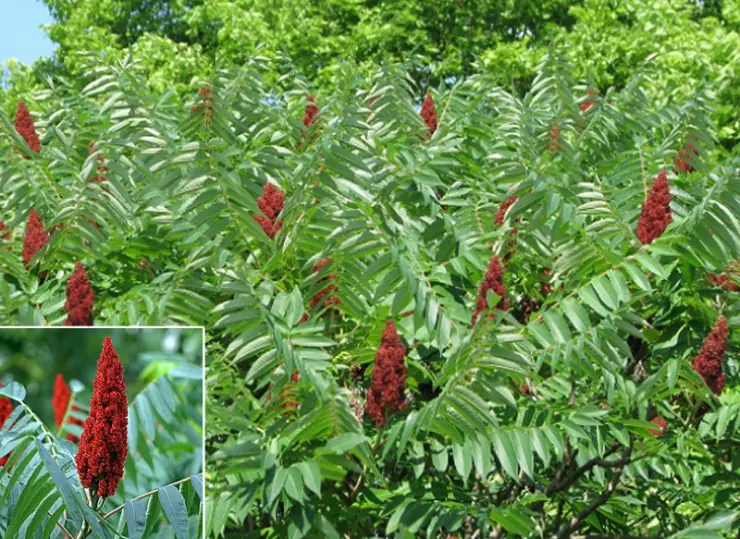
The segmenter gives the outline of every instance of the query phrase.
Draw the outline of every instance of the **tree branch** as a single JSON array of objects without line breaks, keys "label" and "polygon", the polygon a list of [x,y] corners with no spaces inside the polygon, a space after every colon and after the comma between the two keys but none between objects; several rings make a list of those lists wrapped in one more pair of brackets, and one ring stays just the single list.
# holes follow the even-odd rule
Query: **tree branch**
[{"label": "tree branch", "polygon": [[576,516],[571,519],[571,521],[563,526],[557,536],[557,539],[564,539],[571,537],[570,532],[578,529],[589,516],[599,507],[608,501],[615,491],[617,487],[623,471],[624,464],[627,463],[632,452],[632,441],[630,438],[630,444],[623,450],[620,462],[623,464],[616,469],[612,475],[605,491],[588,506]]}]

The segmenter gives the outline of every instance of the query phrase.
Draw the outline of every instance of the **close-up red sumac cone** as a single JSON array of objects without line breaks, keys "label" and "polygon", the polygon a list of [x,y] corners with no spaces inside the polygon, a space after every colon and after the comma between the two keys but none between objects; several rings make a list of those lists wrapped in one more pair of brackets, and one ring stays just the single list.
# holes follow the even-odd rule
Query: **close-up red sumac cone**
[{"label": "close-up red sumac cone", "polygon": [[672,214],[670,206],[671,199],[669,182],[665,171],[661,171],[656,177],[653,183],[647,198],[642,206],[642,210],[637,227],[637,236],[641,243],[648,244],[661,236],[672,220]]},{"label": "close-up red sumac cone", "polygon": [[[2,428],[4,424],[13,412],[13,408],[9,399],[5,397],[0,397],[0,428]],[[0,457],[0,466],[4,466],[7,462],[8,458],[8,454]],[[4,387],[3,386],[2,382],[0,382],[0,388]]]},{"label": "close-up red sumac cone", "polygon": [[75,458],[78,473],[82,486],[102,497],[113,496],[123,475],[124,465],[128,451],[127,429],[128,425],[128,405],[125,383],[123,379],[123,367],[114,348],[110,337],[106,337],[97,365],[97,373],[93,385],[93,393],[90,403],[89,416],[85,421],[78,452]]},{"label": "close-up red sumac cone", "polygon": [[[62,427],[72,393],[62,374],[57,374],[55,381],[52,402],[52,406],[54,414],[55,424]],[[67,419],[69,423],[82,427],[84,422],[70,415]],[[79,442],[80,439],[68,432],[67,439],[75,443]],[[73,405],[71,410],[80,411],[79,407]]]},{"label": "close-up red sumac cone", "polygon": [[282,226],[282,221],[276,222],[277,217],[284,207],[284,193],[278,189],[271,183],[266,183],[263,187],[263,195],[257,198],[257,202],[260,209],[264,215],[255,215],[254,218],[269,238],[273,239]]},{"label": "close-up red sumac cone", "polygon": [[86,271],[79,261],[75,264],[75,269],[68,281],[66,289],[66,299],[64,307],[68,315],[64,325],[71,326],[92,326],[94,318],[93,315],[93,306],[95,294],[91,286]]},{"label": "close-up red sumac cone", "polygon": [[[507,310],[509,306],[508,300],[503,282],[503,269],[498,256],[494,255],[491,259],[487,270],[483,280],[480,285],[476,306],[471,323],[471,327],[475,325],[481,313],[489,308],[498,308],[502,310]],[[488,306],[486,297],[488,290],[492,290],[501,298],[497,304],[493,306]]]},{"label": "close-up red sumac cone", "polygon": [[19,101],[17,107],[15,117],[15,128],[19,135],[24,138],[30,149],[36,153],[40,153],[41,149],[41,145],[30,113],[28,109],[23,101]]},{"label": "close-up red sumac cone", "polygon": [[[307,98],[308,103],[306,104],[304,114],[302,121],[304,128],[301,132],[301,137],[304,138],[308,137],[309,130],[314,124],[319,113],[319,107],[315,103],[315,99],[313,95],[308,95]],[[296,148],[300,149],[302,144],[300,140],[296,144]]]},{"label": "close-up red sumac cone", "polygon": [[693,361],[693,367],[696,372],[700,374],[708,386],[716,395],[720,395],[725,385],[725,375],[723,371],[723,364],[728,333],[728,327],[727,320],[724,316],[720,316],[717,320],[714,327],[705,340],[699,353]]},{"label": "close-up red sumac cone", "polygon": [[424,99],[421,107],[420,114],[424,121],[427,127],[429,138],[436,132],[438,126],[434,100],[431,94],[427,93]]},{"label": "close-up red sumac cone", "polygon": [[23,261],[27,267],[33,256],[47,244],[49,240],[49,236],[45,230],[36,210],[32,209],[29,215],[26,226],[25,234],[23,240]]},{"label": "close-up red sumac cone", "polygon": [[376,426],[385,425],[389,413],[403,410],[407,403],[405,396],[405,385],[407,373],[407,368],[404,362],[406,350],[397,332],[395,325],[392,320],[387,320],[381,339],[381,344],[375,356],[371,384],[367,394],[365,410]]}]

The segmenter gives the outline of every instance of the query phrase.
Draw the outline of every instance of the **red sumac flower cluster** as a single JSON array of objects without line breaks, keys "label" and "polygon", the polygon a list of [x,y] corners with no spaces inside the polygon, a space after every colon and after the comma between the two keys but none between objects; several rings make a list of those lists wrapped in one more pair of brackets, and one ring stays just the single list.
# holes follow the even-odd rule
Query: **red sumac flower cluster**
[{"label": "red sumac flower cluster", "polygon": [[642,206],[642,210],[637,227],[637,238],[644,244],[648,244],[660,237],[672,220],[672,213],[670,207],[671,196],[670,194],[669,185],[665,171],[661,171],[654,180],[649,194]]},{"label": "red sumac flower cluster", "polygon": [[385,424],[389,413],[403,410],[407,403],[405,396],[405,384],[407,373],[407,368],[404,363],[406,350],[398,334],[394,322],[388,319],[382,335],[381,344],[375,356],[371,385],[368,391],[365,406],[365,411],[377,427]]},{"label": "red sumac flower cluster", "polygon": [[705,340],[699,353],[693,362],[693,367],[696,372],[700,374],[708,386],[716,395],[720,395],[725,385],[725,375],[722,368],[728,333],[727,319],[721,315],[716,322],[714,327]]},{"label": "red sumac flower cluster", "polygon": [[97,374],[94,381],[89,415],[84,424],[84,428],[75,461],[82,486],[96,492],[100,496],[111,496],[115,494],[119,482],[123,475],[124,464],[128,453],[127,427],[128,423],[128,406],[125,383],[123,379],[123,367],[109,337],[106,336],[97,366]]}]

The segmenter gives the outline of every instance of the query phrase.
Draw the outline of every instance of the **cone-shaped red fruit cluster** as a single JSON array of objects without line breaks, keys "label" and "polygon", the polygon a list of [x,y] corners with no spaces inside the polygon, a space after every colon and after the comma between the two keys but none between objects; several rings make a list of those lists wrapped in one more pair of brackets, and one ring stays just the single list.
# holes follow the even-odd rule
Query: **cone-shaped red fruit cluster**
[{"label": "cone-shaped red fruit cluster", "polygon": [[97,374],[93,384],[93,393],[90,403],[90,413],[85,421],[78,452],[75,458],[77,470],[82,486],[102,496],[111,496],[115,494],[118,484],[122,477],[128,450],[127,428],[128,418],[126,387],[123,377],[123,367],[109,337],[105,338],[97,366]]},{"label": "cone-shaped red fruit cluster", "polygon": [[256,222],[260,225],[269,238],[273,239],[282,226],[282,221],[276,222],[277,217],[284,207],[284,193],[268,182],[263,187],[263,195],[257,198],[257,202],[260,209],[264,214],[264,216],[258,215],[253,216]]},{"label": "cone-shaped red fruit cluster", "polygon": [[[319,113],[319,109],[315,102],[314,96],[308,94],[307,99],[308,103],[305,107],[304,115],[302,119],[302,123],[305,127],[301,133],[302,138],[306,138],[308,135],[308,129],[313,126]],[[296,148],[301,148],[301,141],[296,142]]]},{"label": "cone-shaped red fruit cluster", "polygon": [[[498,256],[494,255],[491,259],[486,273],[483,280],[480,285],[476,307],[471,322],[471,327],[475,325],[481,313],[490,307],[496,307],[502,310],[507,310],[509,306],[508,300],[505,295],[505,288],[503,284],[503,268],[499,260]],[[492,291],[501,298],[497,304],[493,306],[488,306],[486,297],[488,290]]]},{"label": "cone-shaped red fruit cluster", "polygon": [[647,199],[642,206],[642,212],[637,225],[637,236],[641,243],[648,244],[660,237],[672,220],[672,213],[670,207],[671,196],[670,194],[669,185],[665,171],[661,171],[657,176],[654,181]]},{"label": "cone-shaped red fruit cluster", "polygon": [[693,144],[687,141],[685,148],[678,151],[678,155],[674,160],[674,165],[677,173],[682,172],[687,173],[695,171],[695,168],[686,160],[695,160],[700,154]]},{"label": "cone-shaped red fruit cluster", "polygon": [[435,106],[433,98],[431,94],[427,93],[424,99],[421,107],[420,114],[424,121],[427,127],[429,137],[431,137],[435,132],[437,128],[437,115],[435,110]]},{"label": "cone-shaped red fruit cluster", "polygon": [[[57,374],[55,381],[54,390],[52,400],[52,405],[54,413],[55,423],[57,426],[61,426],[64,420],[72,393],[70,389],[66,383],[62,374]],[[83,427],[84,423],[80,420],[70,415],[68,418],[68,423]],[[79,438],[69,433],[67,433],[67,439],[75,443],[79,442]],[[81,411],[79,407],[73,405],[72,410]]]},{"label": "cone-shaped red fruit cluster", "polygon": [[49,240],[49,236],[46,232],[36,210],[35,209],[30,212],[27,222],[23,243],[23,261],[27,267],[33,256],[47,244]]},{"label": "cone-shaped red fruit cluster", "polygon": [[[4,424],[13,412],[13,408],[11,404],[9,399],[5,397],[0,397],[0,428],[2,428]],[[5,466],[8,459],[8,455],[0,456],[0,466]],[[0,381],[0,389],[4,386]]]},{"label": "cone-shaped red fruit cluster", "polygon": [[724,316],[720,316],[711,332],[706,338],[702,347],[699,353],[693,362],[693,367],[696,372],[700,374],[710,389],[717,395],[721,394],[725,384],[725,376],[722,369],[728,331],[727,320]]},{"label": "cone-shaped red fruit cluster", "polygon": [[[97,167],[97,175],[89,178],[88,183],[99,183],[107,181],[105,174],[108,168],[102,165]],[[89,151],[89,155],[100,152],[95,145],[95,141],[90,141],[88,147]],[[101,164],[105,162],[104,158],[100,156],[96,159]]]},{"label": "cone-shaped red fruit cluster", "polygon": [[404,361],[406,350],[398,334],[393,321],[388,320],[382,335],[381,344],[375,356],[371,385],[368,391],[365,406],[365,410],[377,427],[385,424],[388,414],[403,410],[407,404],[404,393],[407,370]]},{"label": "cone-shaped red fruit cluster", "polygon": [[668,423],[662,416],[657,416],[650,421],[659,428],[649,430],[649,433],[654,436],[660,436],[666,433],[668,429]]},{"label": "cone-shaped red fruit cluster", "polygon": [[24,138],[30,149],[36,153],[39,153],[41,149],[41,145],[32,119],[29,111],[23,101],[19,101],[17,106],[15,118],[15,128],[19,135]]},{"label": "cone-shaped red fruit cluster", "polygon": [[66,301],[64,307],[68,317],[64,324],[68,326],[93,326],[93,306],[95,294],[90,284],[85,269],[79,261],[75,264],[75,269],[68,281],[66,289]]},{"label": "cone-shaped red fruit cluster", "polygon": [[511,206],[517,201],[517,196],[513,195],[501,202],[499,208],[494,216],[494,223],[499,227],[503,226],[506,213]]}]

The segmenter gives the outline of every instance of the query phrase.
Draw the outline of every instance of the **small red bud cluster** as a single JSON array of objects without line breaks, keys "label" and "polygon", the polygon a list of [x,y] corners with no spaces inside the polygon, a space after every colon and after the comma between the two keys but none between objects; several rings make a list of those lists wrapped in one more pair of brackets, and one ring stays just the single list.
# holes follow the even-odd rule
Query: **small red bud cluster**
[{"label": "small red bud cluster", "polygon": [[731,278],[734,276],[740,275],[740,262],[733,262],[725,271],[719,274],[709,274],[708,278],[715,286],[720,287],[727,291],[735,292],[740,291],[740,285]]},{"label": "small red bud cluster", "polygon": [[[548,296],[552,291],[552,287],[548,280],[542,280],[540,284],[540,289],[543,296]],[[540,273],[546,277],[551,276],[551,271],[547,268],[543,268]]]},{"label": "small red bud cluster", "polygon": [[642,212],[637,225],[637,236],[641,243],[648,244],[660,237],[672,220],[672,213],[670,207],[671,196],[670,194],[669,185],[665,171],[661,171],[654,181],[649,194],[642,206]]},{"label": "small red bud cluster", "polygon": [[437,121],[437,115],[435,109],[435,104],[431,94],[427,93],[424,99],[421,107],[420,114],[426,124],[429,138],[436,132],[438,126]]},{"label": "small red bud cluster", "polygon": [[67,326],[93,326],[93,306],[95,294],[90,284],[85,269],[79,261],[75,264],[75,269],[70,277],[66,289],[66,301],[64,307],[68,317],[64,324]]},{"label": "small red bud cluster", "polygon": [[[315,102],[314,96],[308,94],[307,99],[308,103],[305,107],[304,115],[302,121],[304,128],[301,133],[302,138],[307,138],[309,130],[314,124],[319,113],[319,109]],[[301,148],[301,141],[296,142],[296,148]]]},{"label": "small red bud cluster", "polygon": [[0,237],[4,241],[10,242],[11,238],[10,231],[5,224],[4,221],[0,220]]},{"label": "small red bud cluster", "polygon": [[[107,177],[105,175],[108,169],[103,164],[105,161],[103,157],[99,156],[97,159],[97,161],[102,164],[97,168],[97,175],[89,178],[88,183],[98,183],[107,181]],[[95,145],[95,141],[90,141],[88,146],[89,156],[100,151]]]},{"label": "small red bud cluster", "polygon": [[[23,101],[19,101],[17,106],[15,118],[15,129],[18,133],[24,139],[31,150],[36,153],[40,153],[41,146],[32,118],[28,109]],[[29,157],[24,154],[25,159]]]},{"label": "small red bud cluster", "polygon": [[502,201],[499,208],[494,216],[494,223],[499,227],[503,226],[506,213],[511,206],[516,202],[518,198],[516,195],[513,195],[508,198]]},{"label": "small red bud cluster", "polygon": [[657,416],[650,421],[659,428],[655,429],[650,429],[649,432],[652,435],[656,437],[660,436],[666,433],[668,429],[668,423],[662,416]]},{"label": "small red bud cluster", "polygon": [[722,368],[728,332],[727,320],[724,316],[720,316],[712,330],[706,338],[699,353],[693,362],[693,367],[695,371],[701,375],[707,385],[716,395],[720,395],[725,385],[725,377]]},{"label": "small red bud cluster", "polygon": [[255,215],[254,218],[271,240],[282,227],[282,221],[277,222],[277,217],[284,207],[284,193],[268,182],[263,187],[263,195],[257,199],[258,206],[265,216]]},{"label": "small red bud cluster", "polygon": [[213,96],[211,88],[207,86],[200,88],[198,95],[202,103],[199,103],[192,107],[192,113],[197,113],[203,110],[202,115],[207,126],[211,124],[214,115]]},{"label": "small red bud cluster", "polygon": [[124,465],[128,452],[128,404],[122,366],[110,338],[106,336],[97,366],[97,374],[93,384],[93,393],[90,403],[90,413],[85,421],[78,452],[75,458],[78,473],[82,486],[96,492],[100,496],[113,496],[123,475]]},{"label": "small red bud cluster", "polygon": [[404,361],[406,350],[398,334],[394,322],[387,320],[381,340],[381,344],[375,356],[371,384],[367,394],[365,410],[377,427],[385,424],[389,413],[403,410],[407,404],[404,393],[407,371]]},{"label": "small red bud cluster", "polygon": [[557,152],[560,146],[560,131],[559,124],[557,120],[553,120],[551,129],[549,135],[548,150],[553,154]]},{"label": "small red bud cluster", "polygon": [[36,253],[46,246],[49,240],[49,236],[46,232],[36,210],[34,208],[30,213],[27,221],[25,233],[23,241],[23,257],[24,263],[27,267],[31,260]]},{"label": "small red bud cluster", "polygon": [[[592,107],[596,104],[596,100],[590,100],[582,103],[579,108],[582,113],[585,113]],[[587,91],[586,95],[590,96],[593,95],[597,95],[597,93],[593,91]]]},{"label": "small red bud cluster", "polygon": [[[0,397],[0,428],[2,428],[4,423],[5,423],[13,412],[13,408],[9,399],[5,397]],[[4,466],[7,462],[9,455],[0,456],[0,466]],[[4,386],[0,381],[0,389]]]},{"label": "small red bud cluster", "polygon": [[[54,413],[55,423],[57,426],[61,426],[64,420],[72,393],[70,389],[66,383],[61,373],[56,376],[52,400],[52,405]],[[68,418],[68,423],[82,427],[85,424],[80,420],[70,415]],[[68,432],[67,439],[75,443],[79,442],[80,439]],[[81,408],[73,405],[71,410],[76,411],[81,411]]]},{"label": "small red bud cluster", "polygon": [[674,160],[675,169],[677,174],[681,172],[688,173],[695,171],[695,168],[687,160],[694,160],[699,156],[699,152],[691,142],[687,142],[685,148],[679,150],[678,155]]},{"label": "small red bud cluster", "polygon": [[[327,296],[324,305],[328,307],[339,305],[341,304],[341,300],[335,296],[331,295],[331,292],[338,290],[337,285],[333,282],[336,278],[336,274],[330,274],[320,280],[323,281],[330,281],[331,283],[321,290],[311,298],[310,303],[311,310],[321,303],[322,299]],[[315,264],[313,268],[313,273],[317,273],[332,262],[331,258],[327,257]],[[301,321],[305,321],[310,317],[309,313],[305,313]]]},{"label": "small red bud cluster", "polygon": [[[486,273],[483,280],[480,285],[476,307],[471,322],[471,327],[475,325],[481,313],[491,307],[497,307],[502,310],[506,310],[510,307],[508,301],[503,283],[503,268],[499,260],[498,256],[494,255],[491,259]],[[488,290],[492,291],[501,298],[497,304],[493,306],[488,306],[486,297]],[[492,313],[491,317],[495,316]]]}]

